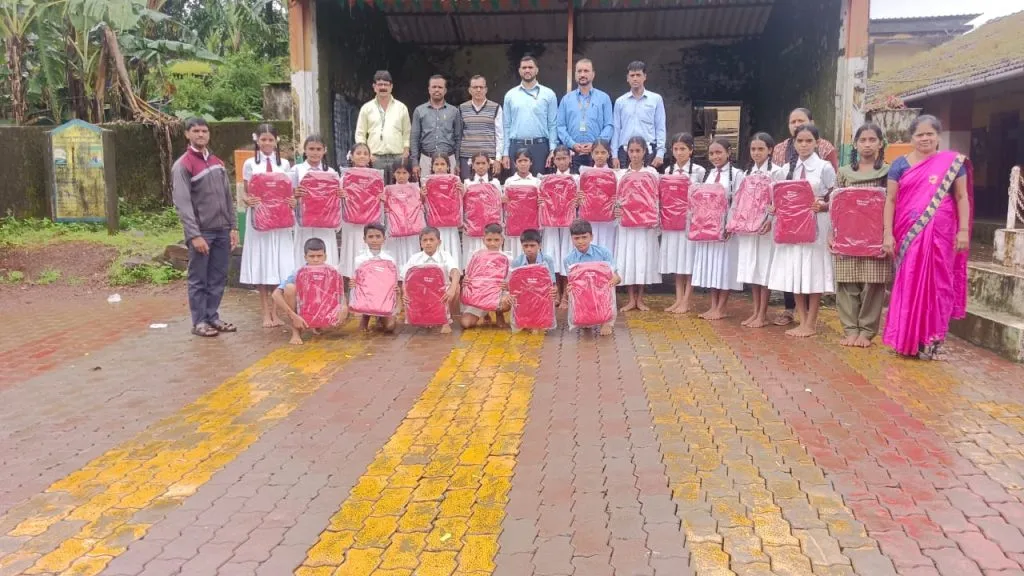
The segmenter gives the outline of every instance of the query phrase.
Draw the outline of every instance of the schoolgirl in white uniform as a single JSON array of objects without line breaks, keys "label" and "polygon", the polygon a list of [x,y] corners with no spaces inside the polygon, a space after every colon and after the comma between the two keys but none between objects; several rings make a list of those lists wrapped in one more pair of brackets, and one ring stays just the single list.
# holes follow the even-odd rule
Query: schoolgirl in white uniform
[{"label": "schoolgirl in white uniform", "polygon": [[[774,244],[770,230],[771,222],[766,222],[760,234],[738,235],[737,282],[751,285],[754,307],[752,315],[742,322],[743,326],[758,328],[766,326],[769,291],[767,287],[770,273]],[[763,174],[773,178],[783,169],[770,161],[775,142],[769,134],[761,132],[754,135],[750,143],[751,164],[745,174]]]},{"label": "schoolgirl in white uniform", "polygon": [[[564,309],[568,309],[568,298],[565,287],[567,271],[564,266],[564,258],[574,249],[568,227],[542,227],[543,240],[542,245],[543,252],[551,258],[554,264],[559,292],[559,306]],[[575,180],[577,195],[579,188],[579,176],[571,174],[571,153],[568,147],[560,144],[554,151],[553,162],[555,168],[554,175],[565,176],[570,176]]]},{"label": "schoolgirl in white uniform", "polygon": [[[683,315],[689,311],[689,303],[693,288],[691,279],[696,248],[696,244],[688,239],[688,231],[662,230],[660,245],[659,270],[661,274],[673,274],[675,278],[676,301],[664,311]],[[694,137],[688,133],[679,133],[672,139],[673,164],[666,170],[666,174],[684,174],[689,177],[692,185],[703,181],[707,172],[702,166],[694,164],[691,159],[694,148]]]},{"label": "schoolgirl in white uniform", "polygon": [[[524,148],[515,152],[515,157],[514,161],[516,169],[516,173],[506,179],[504,186],[515,185],[531,185],[539,188],[540,184],[540,180],[531,174],[530,170],[532,165],[532,161]],[[521,244],[518,238],[507,237],[505,245],[505,251],[510,254],[513,261],[522,254]],[[507,202],[503,193],[503,202]],[[506,216],[506,222],[509,220]]]},{"label": "schoolgirl in white uniform", "polygon": [[[661,283],[661,276],[658,270],[659,251],[658,244],[658,230],[654,228],[623,228],[620,223],[617,233],[616,246],[614,253],[617,271],[622,279],[621,284],[627,286],[628,302],[620,309],[623,313],[635,309],[643,311],[650,310],[643,300],[646,285]],[[646,142],[642,137],[634,136],[627,142],[627,153],[630,165],[619,173],[619,180],[631,172],[645,171],[657,175],[656,171],[645,163],[645,157],[648,147]]]},{"label": "schoolgirl in white uniform", "polygon": [[[737,237],[727,237],[725,241],[696,242],[692,280],[692,286],[711,289],[711,307],[699,317],[708,320],[718,320],[726,317],[726,308],[731,290],[742,290],[742,284],[737,282],[737,270],[738,248]],[[719,183],[726,189],[728,201],[731,203],[733,195],[741,183],[744,175],[742,171],[734,166],[730,160],[731,144],[726,138],[717,138],[710,145],[708,151],[712,167],[705,176],[705,182]]]},{"label": "schoolgirl in white uniform", "polygon": [[[490,159],[486,154],[480,153],[471,158],[471,163],[474,173],[471,177],[464,180],[464,186],[467,190],[470,185],[481,183],[491,184],[501,195],[501,186],[499,181],[490,175]],[[464,233],[462,240],[462,269],[465,270],[473,254],[484,247],[484,237],[474,237]],[[497,224],[504,224],[498,220]]]},{"label": "schoolgirl in white uniform", "polygon": [[[388,253],[393,256],[396,262],[403,263],[408,261],[412,256],[421,251],[418,232],[416,235],[397,237],[387,236],[384,249]],[[396,184],[408,184],[412,175],[412,159],[405,158],[396,163],[391,171]],[[387,229],[391,230],[389,222]]]},{"label": "schoolgirl in white uniform", "polygon": [[[337,234],[340,228],[319,228],[302,226],[301,221],[297,219],[294,236],[295,262],[300,263],[305,261],[304,248],[306,240],[313,238],[319,238],[326,244],[326,264],[338,268],[339,260],[339,255]],[[297,196],[301,196],[304,192],[299,188],[303,178],[311,171],[324,171],[337,177],[337,172],[326,164],[323,159],[326,149],[323,139],[318,135],[310,135],[305,141],[303,147],[305,161],[292,167],[291,172],[293,184]]]},{"label": "schoolgirl in white uniform", "polygon": [[[614,255],[618,226],[617,222],[613,220],[609,222],[591,222],[593,233],[593,238],[592,242],[609,250]],[[592,144],[591,153],[591,158],[593,161],[593,167],[598,168],[610,168],[609,161],[611,157],[611,145],[609,141],[604,139],[598,139]],[[581,193],[581,203],[582,201],[582,191]]]},{"label": "schoolgirl in white uniform", "polygon": [[[248,185],[256,173],[265,172],[288,173],[291,163],[280,158],[277,132],[272,124],[259,124],[254,135],[256,154],[243,164],[243,177],[245,184],[245,193],[243,201],[246,205],[246,231],[241,262],[240,283],[256,286],[260,296],[264,327],[268,328],[285,325],[278,316],[271,296],[273,289],[292,274],[298,267],[295,259],[294,232],[293,228],[264,231],[256,230],[253,221],[253,211],[260,199],[248,195]],[[295,207],[295,198],[289,202]]]},{"label": "schoolgirl in white uniform", "polygon": [[[341,225],[341,244],[339,258],[339,270],[342,276],[347,280],[351,279],[354,274],[356,257],[367,248],[364,238],[364,225],[343,221]],[[354,145],[350,151],[350,162],[352,167],[363,168],[371,168],[371,153],[368,146],[362,142]]]}]

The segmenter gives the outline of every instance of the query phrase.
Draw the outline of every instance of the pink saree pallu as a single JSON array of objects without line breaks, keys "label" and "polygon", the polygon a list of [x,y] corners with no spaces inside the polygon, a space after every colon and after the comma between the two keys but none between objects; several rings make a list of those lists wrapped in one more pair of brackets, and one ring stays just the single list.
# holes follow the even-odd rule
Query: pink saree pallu
[{"label": "pink saree pallu", "polygon": [[416,326],[430,327],[446,325],[450,323],[449,312],[449,306],[443,300],[447,286],[445,271],[440,266],[434,265],[412,266],[407,270],[404,281],[404,288],[408,301],[406,308],[406,320],[408,324]]},{"label": "pink saree pallu", "polygon": [[395,184],[385,187],[385,207],[388,218],[388,236],[393,237],[405,237],[418,235],[426,225],[422,203],[418,186],[411,184]]},{"label": "pink saree pallu", "polygon": [[504,190],[507,201],[506,210],[506,236],[516,238],[528,229],[539,229],[540,225],[539,218],[539,190],[536,186],[512,184],[514,185],[506,185]]},{"label": "pink saree pallu", "polygon": [[342,171],[341,185],[346,197],[343,218],[347,223],[364,225],[373,222],[381,222],[382,216],[381,197],[384,191],[383,171],[369,168],[347,168]]},{"label": "pink saree pallu", "polygon": [[691,187],[691,180],[687,174],[665,174],[660,177],[658,184],[661,228],[667,231],[685,231],[687,226],[689,207],[689,194]]},{"label": "pink saree pallu", "polygon": [[883,216],[886,197],[886,189],[877,187],[850,187],[837,190],[832,194],[829,212],[833,229],[833,240],[832,249],[837,254],[845,256],[880,258],[885,256],[882,250],[884,222]]},{"label": "pink saree pallu", "polygon": [[299,202],[300,212],[299,219],[302,226],[307,227],[337,229],[341,223],[341,199],[338,194],[339,190],[339,180],[336,174],[320,170],[310,170],[299,184],[305,191]]},{"label": "pink saree pallu", "polygon": [[724,241],[728,205],[727,192],[723,185],[718,183],[705,183],[694,186],[690,196],[688,239],[692,241]]},{"label": "pink saree pallu", "polygon": [[299,314],[306,322],[310,328],[325,328],[337,325],[339,321],[342,308],[341,300],[342,294],[342,280],[339,272],[333,266],[321,265],[314,266],[306,265],[301,268],[296,275],[296,286]]},{"label": "pink saree pallu", "polygon": [[354,285],[350,302],[350,311],[356,313],[372,316],[388,317],[394,315],[397,305],[398,269],[393,261],[382,259],[371,259],[361,264],[356,270],[353,279]]},{"label": "pink saree pallu", "polygon": [[732,234],[748,235],[759,234],[767,218],[771,200],[773,184],[771,177],[766,174],[752,174],[745,177],[735,195],[732,208],[726,227],[726,231]]},{"label": "pink saree pallu", "polygon": [[816,213],[812,210],[816,199],[811,183],[805,180],[790,180],[775,183],[773,189],[773,200],[776,221],[773,229],[774,239],[777,244],[805,244],[814,243],[817,238],[817,224]]},{"label": "pink saree pallu", "polygon": [[953,189],[953,185],[961,168],[966,167],[967,191],[973,219],[973,172],[970,162],[963,156],[951,151],[936,153],[907,170],[899,180],[893,225],[896,252],[895,277],[883,337],[884,343],[903,355],[930,358],[945,339],[951,319],[965,317],[967,297],[967,251],[955,252],[955,238],[960,225]]},{"label": "pink saree pallu", "polygon": [[548,268],[541,264],[521,266],[512,271],[509,277],[509,292],[512,300],[511,321],[513,330],[531,329],[536,330],[548,330],[557,328],[555,305],[551,292],[554,285]]},{"label": "pink saree pallu", "polygon": [[291,228],[295,223],[295,212],[288,202],[293,195],[292,183],[291,178],[288,174],[276,172],[254,174],[248,186],[248,194],[260,199],[260,203],[253,208],[252,220],[255,230],[266,231]]},{"label": "pink saree pallu", "polygon": [[426,218],[429,225],[440,228],[462,226],[462,200],[460,186],[461,182],[458,176],[447,174],[428,175],[425,183],[426,195]]},{"label": "pink saree pallu", "polygon": [[590,222],[610,222],[615,220],[614,209],[618,186],[616,173],[611,168],[602,168],[582,167],[580,171],[580,187],[583,198],[580,206],[579,217]]},{"label": "pink saree pallu", "polygon": [[502,211],[501,194],[495,185],[488,183],[476,183],[468,186],[463,199],[465,222],[465,233],[471,237],[480,238],[485,235],[484,230],[487,225],[493,223],[502,224]]},{"label": "pink saree pallu", "polygon": [[575,218],[576,212],[575,202],[577,193],[576,179],[571,176],[551,174],[542,177],[539,193],[541,202],[539,210],[539,220],[542,227],[568,227]]},{"label": "pink saree pallu", "polygon": [[625,228],[654,228],[658,226],[659,222],[658,191],[658,176],[646,171],[631,172],[624,175],[619,185],[618,196],[621,208],[620,225]]}]

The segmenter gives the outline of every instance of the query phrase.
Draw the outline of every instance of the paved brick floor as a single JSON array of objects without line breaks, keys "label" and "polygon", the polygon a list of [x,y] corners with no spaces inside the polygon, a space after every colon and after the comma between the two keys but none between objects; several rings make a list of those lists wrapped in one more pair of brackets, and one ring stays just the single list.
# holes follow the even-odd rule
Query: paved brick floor
[{"label": "paved brick floor", "polygon": [[247,292],[231,292],[224,312],[242,331],[207,342],[189,337],[183,300],[172,295],[132,298],[120,304],[69,302],[6,312],[0,342],[0,574],[96,575],[491,575],[665,576],[745,574],[850,575],[1024,575],[1024,368],[954,340],[944,362],[923,363],[896,358],[883,349],[853,350],[838,347],[836,317],[826,312],[820,336],[804,342],[786,338],[780,329],[747,330],[737,324],[748,303],[737,301],[733,318],[716,324],[656,312],[621,316],[612,339],[559,331],[543,336],[485,330],[447,336],[408,328],[393,336],[356,334],[353,325],[299,347],[286,346],[286,333],[258,328],[257,299]]}]

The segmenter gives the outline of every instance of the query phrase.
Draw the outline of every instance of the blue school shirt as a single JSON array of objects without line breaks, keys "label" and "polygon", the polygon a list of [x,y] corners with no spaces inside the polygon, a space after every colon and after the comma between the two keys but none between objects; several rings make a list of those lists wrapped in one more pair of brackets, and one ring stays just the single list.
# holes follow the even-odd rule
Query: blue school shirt
[{"label": "blue school shirt", "polygon": [[611,265],[614,271],[614,261],[611,253],[608,249],[592,243],[586,252],[581,252],[575,248],[571,249],[570,253],[564,258],[564,265],[566,269],[575,264],[593,262],[605,262]]},{"label": "blue school shirt", "polygon": [[[538,261],[533,263],[534,264],[541,264],[548,268],[552,283],[556,280],[554,269],[554,263],[552,259],[548,254],[538,253]],[[512,270],[518,268],[531,264],[531,263],[527,261],[526,255],[521,253],[512,262],[510,266]]]},{"label": "blue school shirt", "polygon": [[278,285],[278,289],[285,290],[288,285],[296,283],[296,278],[298,271],[298,270],[292,273],[284,280]]}]

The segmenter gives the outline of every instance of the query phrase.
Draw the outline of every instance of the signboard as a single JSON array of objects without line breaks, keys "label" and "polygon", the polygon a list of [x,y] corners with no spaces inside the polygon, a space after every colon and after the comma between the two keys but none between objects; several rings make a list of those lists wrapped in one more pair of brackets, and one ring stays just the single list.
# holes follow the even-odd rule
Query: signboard
[{"label": "signboard", "polygon": [[109,230],[113,233],[117,231],[118,217],[113,152],[114,148],[112,132],[80,120],[73,120],[48,133],[50,158],[49,162],[51,211],[55,222],[107,222]]}]

